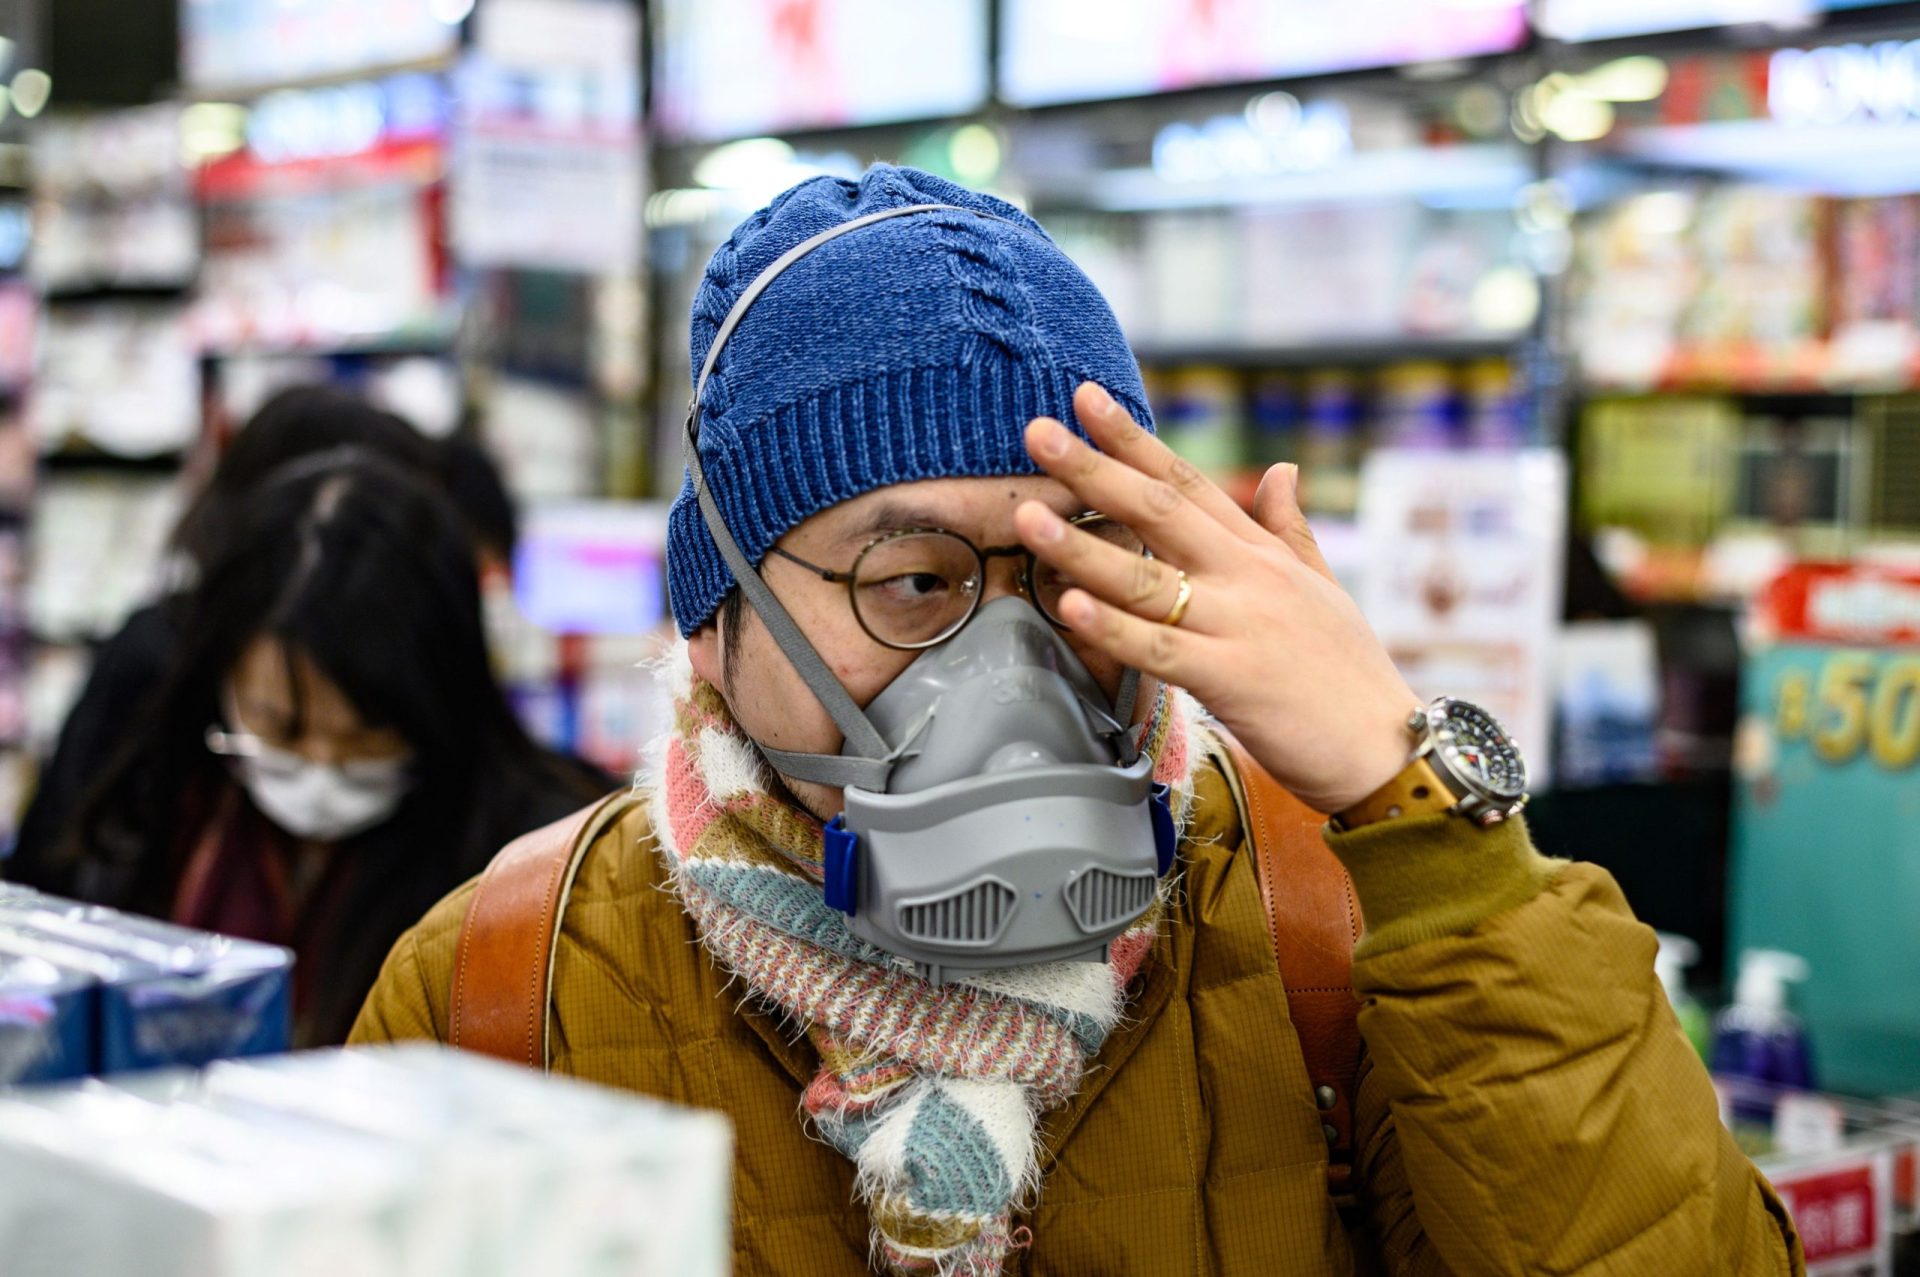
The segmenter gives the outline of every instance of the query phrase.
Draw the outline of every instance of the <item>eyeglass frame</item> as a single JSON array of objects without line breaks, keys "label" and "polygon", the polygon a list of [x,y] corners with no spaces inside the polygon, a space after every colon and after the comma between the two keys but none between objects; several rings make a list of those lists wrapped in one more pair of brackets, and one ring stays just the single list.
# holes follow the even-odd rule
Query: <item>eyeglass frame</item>
[{"label": "eyeglass frame", "polygon": [[[1069,629],[1066,622],[1049,611],[1034,589],[1034,574],[1039,558],[1022,544],[981,547],[962,534],[949,529],[929,526],[898,529],[878,536],[862,548],[847,571],[838,571],[807,561],[776,545],[768,551],[810,572],[827,582],[846,585],[849,606],[863,633],[881,645],[897,651],[924,651],[947,641],[973,619],[986,599],[985,579],[990,559],[1020,556],[1025,559],[1018,580],[1022,591],[1056,629]],[[966,612],[935,637],[916,643],[901,643],[876,634],[861,611],[856,593],[861,565],[874,550],[901,538],[924,535],[944,535],[966,546],[975,555],[981,587],[974,594]],[[1109,523],[1119,527],[1127,526],[1100,512],[1088,510],[1067,520],[1072,527],[1079,529],[1095,523]],[[1141,557],[1152,558],[1152,553],[1142,544]]]}]

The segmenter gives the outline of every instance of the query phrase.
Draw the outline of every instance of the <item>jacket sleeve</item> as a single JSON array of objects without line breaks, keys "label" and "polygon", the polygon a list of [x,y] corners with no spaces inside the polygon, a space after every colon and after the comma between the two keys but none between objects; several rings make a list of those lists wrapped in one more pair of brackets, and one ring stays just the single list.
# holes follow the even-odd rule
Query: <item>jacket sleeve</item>
[{"label": "jacket sleeve", "polygon": [[1722,1126],[1709,1077],[1678,1025],[1653,971],[1654,935],[1634,918],[1612,877],[1599,867],[1541,858],[1518,821],[1484,831],[1440,815],[1328,836],[1352,875],[1368,924],[1353,967],[1368,1058],[1357,1096],[1360,1171],[1372,1238],[1395,1277],[1482,1274],[1701,1274],[1777,1277],[1805,1272],[1799,1243],[1782,1204]]},{"label": "jacket sleeve", "polygon": [[461,928],[475,883],[470,881],[439,902],[419,923],[402,935],[390,952],[348,1036],[349,1046],[413,1040],[445,1041],[453,973]]}]

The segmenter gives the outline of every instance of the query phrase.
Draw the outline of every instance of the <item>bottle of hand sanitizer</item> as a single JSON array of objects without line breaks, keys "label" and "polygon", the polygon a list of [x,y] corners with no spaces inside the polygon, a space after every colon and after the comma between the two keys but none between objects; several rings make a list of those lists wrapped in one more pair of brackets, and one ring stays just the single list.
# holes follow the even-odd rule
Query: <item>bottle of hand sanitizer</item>
[{"label": "bottle of hand sanitizer", "polygon": [[1712,1026],[1706,1009],[1686,988],[1685,973],[1699,958],[1698,944],[1686,936],[1658,931],[1658,951],[1656,957],[1656,971],[1681,1028],[1703,1061],[1710,1058]]},{"label": "bottle of hand sanitizer", "polygon": [[1742,953],[1734,1002],[1716,1017],[1712,1066],[1714,1073],[1780,1088],[1813,1089],[1815,1082],[1809,1048],[1801,1020],[1787,1009],[1787,982],[1805,980],[1809,972],[1804,958],[1779,950],[1753,949]]}]

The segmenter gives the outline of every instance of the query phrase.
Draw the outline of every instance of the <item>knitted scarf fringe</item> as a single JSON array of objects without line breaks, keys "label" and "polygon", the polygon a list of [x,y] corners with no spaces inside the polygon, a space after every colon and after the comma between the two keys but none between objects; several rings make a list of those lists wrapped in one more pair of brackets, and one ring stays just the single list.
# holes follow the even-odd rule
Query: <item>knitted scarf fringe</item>
[{"label": "knitted scarf fringe", "polygon": [[[821,1138],[855,1163],[855,1193],[870,1212],[872,1262],[895,1277],[998,1277],[1014,1239],[1011,1219],[1039,1189],[1040,1122],[1077,1092],[1084,1070],[1123,1015],[1127,987],[1154,943],[1166,895],[1111,946],[1108,963],[1059,962],[1002,970],[935,988],[900,959],[856,938],[822,898],[822,827],[811,815],[772,795],[760,755],[732,721],[718,692],[694,677],[682,642],[664,665],[674,700],[674,724],[649,751],[648,774],[653,829],[672,885],[711,956],[770,1010],[802,1028],[820,1055],[821,1067],[802,1097],[802,1112]],[[1184,692],[1165,690],[1149,719],[1143,747],[1156,759],[1155,778],[1172,786],[1175,824],[1184,829],[1190,803],[1200,711]]]}]

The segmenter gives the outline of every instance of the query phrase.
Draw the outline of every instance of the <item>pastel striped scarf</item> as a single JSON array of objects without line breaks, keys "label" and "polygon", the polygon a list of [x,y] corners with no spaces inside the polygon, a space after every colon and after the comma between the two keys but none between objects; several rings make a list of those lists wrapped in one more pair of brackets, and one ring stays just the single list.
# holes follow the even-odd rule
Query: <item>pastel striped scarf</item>
[{"label": "pastel striped scarf", "polygon": [[[893,1274],[994,1277],[1014,1243],[1010,1219],[1039,1186],[1040,1119],[1075,1095],[1084,1070],[1121,1017],[1126,989],[1154,942],[1163,907],[1160,903],[1111,945],[1108,964],[1061,962],[999,971],[936,989],[897,959],[853,936],[822,897],[822,827],[809,813],[770,794],[760,755],[732,721],[718,692],[693,677],[682,648],[673,661],[674,722],[652,757],[652,823],[675,888],[708,951],[766,1004],[804,1029],[822,1061],[802,1100],[803,1113],[825,1140],[856,1164],[856,1191],[869,1210],[875,1259]],[[1156,760],[1155,778],[1173,786],[1175,823],[1182,828],[1191,802],[1192,750],[1198,710],[1184,693],[1163,691],[1148,720],[1143,744]]]}]

